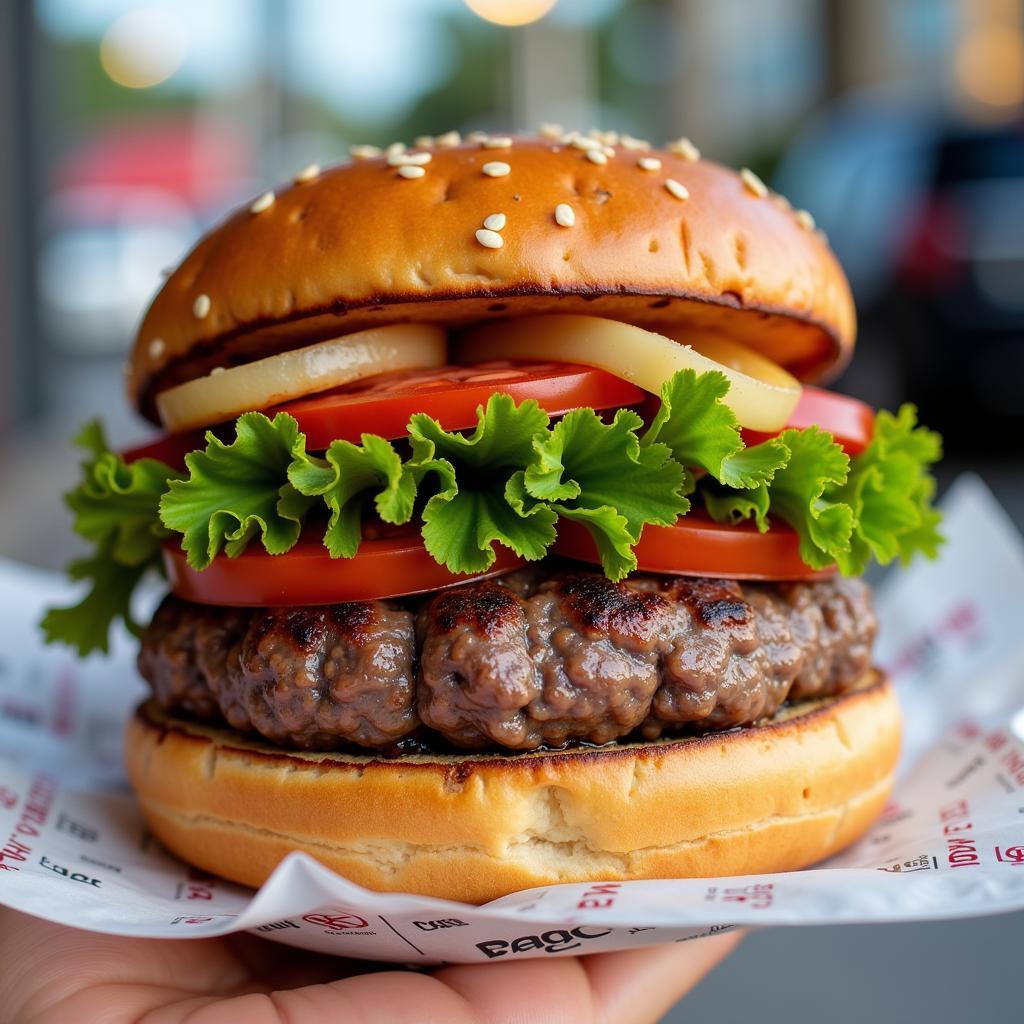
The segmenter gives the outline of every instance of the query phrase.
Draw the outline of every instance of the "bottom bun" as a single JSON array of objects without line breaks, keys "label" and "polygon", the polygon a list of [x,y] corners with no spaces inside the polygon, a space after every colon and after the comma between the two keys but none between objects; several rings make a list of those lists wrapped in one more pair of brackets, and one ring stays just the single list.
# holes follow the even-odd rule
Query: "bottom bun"
[{"label": "bottom bun", "polygon": [[402,891],[477,903],[535,886],[577,881],[722,876],[794,870],[826,858],[858,839],[881,810],[890,791],[900,743],[900,712],[889,681],[875,673],[842,697],[790,705],[763,725],[700,737],[516,755],[407,755],[391,760],[356,755],[286,751],[232,732],[168,717],[151,701],[141,706],[126,728],[126,765],[151,831],[166,847],[201,869],[250,886],[259,886],[288,852],[301,849],[351,881],[377,891]]}]

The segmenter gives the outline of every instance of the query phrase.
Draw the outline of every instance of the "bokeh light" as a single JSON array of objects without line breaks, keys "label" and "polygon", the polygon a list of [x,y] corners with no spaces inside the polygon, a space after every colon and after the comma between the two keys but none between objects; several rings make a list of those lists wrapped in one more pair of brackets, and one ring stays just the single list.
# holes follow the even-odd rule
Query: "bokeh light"
[{"label": "bokeh light", "polygon": [[958,46],[955,57],[956,74],[960,85],[971,100],[990,107],[1009,108],[1024,104],[1024,35],[1016,26],[1009,24],[989,24],[977,27],[968,33]]},{"label": "bokeh light", "polygon": [[105,32],[100,45],[100,58],[104,71],[114,82],[127,88],[140,89],[152,87],[169,79],[183,64],[187,50],[187,38],[182,22],[167,10],[154,7],[141,7],[130,11],[115,20]]},{"label": "bokeh light", "polygon": [[468,7],[483,19],[496,24],[506,26],[520,26],[536,21],[543,17],[555,6],[556,0],[465,0]]}]

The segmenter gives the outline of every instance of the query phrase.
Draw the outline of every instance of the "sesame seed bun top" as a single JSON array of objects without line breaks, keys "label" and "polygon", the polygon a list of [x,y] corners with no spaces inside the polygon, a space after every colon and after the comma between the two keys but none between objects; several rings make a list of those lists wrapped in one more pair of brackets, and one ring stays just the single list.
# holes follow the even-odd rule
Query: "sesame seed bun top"
[{"label": "sesame seed bun top", "polygon": [[723,332],[758,349],[805,380],[819,380],[843,367],[854,347],[855,315],[848,283],[832,252],[808,215],[793,210],[754,176],[701,159],[685,140],[658,151],[625,136],[492,137],[456,144],[449,133],[427,148],[381,154],[362,146],[358,160],[329,169],[305,168],[291,184],[247,203],[203,238],[166,282],[143,319],[128,369],[128,395],[150,417],[156,392],[228,365],[383,323],[416,320],[462,325],[497,317],[559,311],[606,316],[654,328],[667,323]]}]

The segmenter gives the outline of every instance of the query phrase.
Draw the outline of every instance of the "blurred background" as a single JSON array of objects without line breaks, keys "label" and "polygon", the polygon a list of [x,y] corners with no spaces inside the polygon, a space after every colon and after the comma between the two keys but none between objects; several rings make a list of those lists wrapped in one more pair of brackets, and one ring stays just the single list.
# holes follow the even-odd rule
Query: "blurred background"
[{"label": "blurred background", "polygon": [[[307,165],[344,159],[349,146],[458,130],[535,128],[540,121],[621,130],[658,142],[686,133],[709,158],[746,166],[815,215],[849,272],[862,317],[857,359],[837,387],[881,405],[917,400],[925,422],[944,431],[949,453],[943,480],[967,465],[980,471],[1020,524],[1024,516],[1024,0],[376,0],[360,3],[329,0],[5,0],[0,13],[0,554],[49,567],[62,566],[74,545],[58,495],[72,482],[76,458],[66,442],[82,420],[101,412],[116,443],[140,440],[148,431],[122,401],[120,372],[137,320],[162,278],[220,213]],[[954,924],[760,933],[669,1020],[748,1021],[751,1014],[794,1022],[995,1019],[1018,1006],[1013,965],[1024,921],[1018,916]]]}]

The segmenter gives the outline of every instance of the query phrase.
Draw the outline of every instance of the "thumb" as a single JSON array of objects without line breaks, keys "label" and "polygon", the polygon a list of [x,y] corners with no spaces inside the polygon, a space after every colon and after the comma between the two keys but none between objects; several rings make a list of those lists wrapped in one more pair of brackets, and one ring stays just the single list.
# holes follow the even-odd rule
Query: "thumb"
[{"label": "thumb", "polygon": [[624,1024],[653,1024],[736,948],[746,933],[738,930],[701,939],[615,953],[595,954],[582,958],[583,965],[589,976],[599,1020]]}]

